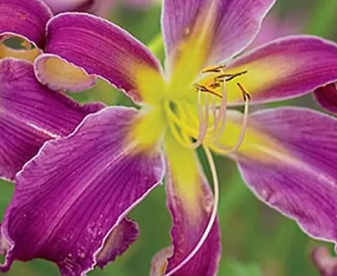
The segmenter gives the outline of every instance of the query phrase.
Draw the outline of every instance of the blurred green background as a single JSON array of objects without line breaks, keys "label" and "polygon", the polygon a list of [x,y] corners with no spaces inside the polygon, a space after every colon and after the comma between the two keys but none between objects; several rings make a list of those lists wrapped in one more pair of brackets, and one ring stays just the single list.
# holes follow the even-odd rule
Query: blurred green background
[{"label": "blurred green background", "polygon": [[[241,180],[234,164],[223,158],[216,157],[216,161],[221,185],[221,191],[219,213],[222,232],[222,240],[223,252],[221,260],[219,275],[238,276],[313,276],[318,275],[310,259],[310,253],[313,248],[324,243],[315,241],[303,234],[295,223],[275,212],[258,201]],[[170,217],[166,209],[164,188],[160,186],[130,214],[139,223],[141,231],[140,237],[128,251],[115,262],[107,266],[103,271],[98,269],[89,274],[98,276],[111,275],[123,276],[149,275],[151,260],[154,254],[170,244],[169,234],[170,226]],[[269,16],[271,22],[276,23],[274,31],[276,37],[281,28],[287,28],[283,34],[290,33],[300,33],[315,34],[337,41],[337,0],[279,0]],[[121,4],[111,12],[110,20],[124,27],[147,45],[160,33],[160,2],[145,9],[134,9]],[[131,104],[120,93],[101,81],[97,86],[84,94],[76,95],[76,99],[84,102],[90,100],[100,100],[110,104]],[[36,260],[28,263],[15,263],[8,276],[26,276],[59,275],[58,271],[53,264],[40,260]],[[9,202],[13,191],[13,184],[2,182],[0,186],[0,217]],[[286,104],[309,105],[316,108],[310,96]]]}]

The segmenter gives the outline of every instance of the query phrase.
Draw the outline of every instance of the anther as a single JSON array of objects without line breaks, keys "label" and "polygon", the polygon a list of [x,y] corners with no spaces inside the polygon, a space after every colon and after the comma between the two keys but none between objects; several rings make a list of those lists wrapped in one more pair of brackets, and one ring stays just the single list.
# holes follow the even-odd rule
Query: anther
[{"label": "anther", "polygon": [[244,71],[243,71],[233,74],[223,74],[216,76],[214,80],[217,82],[218,81],[224,81],[228,82],[234,79],[247,73],[249,72],[246,70]]},{"label": "anther", "polygon": [[219,73],[223,72],[223,71],[226,67],[226,65],[217,65],[219,66],[215,66],[207,68],[203,70],[202,69],[202,73]]},{"label": "anther", "polygon": [[220,98],[222,98],[222,95],[211,89],[206,86],[201,84],[195,83],[194,86],[197,90],[197,92],[204,92],[209,93]]},{"label": "anther", "polygon": [[246,101],[250,101],[251,100],[251,96],[250,95],[244,88],[240,83],[237,83],[237,84],[240,89],[242,93],[243,100],[246,102]]}]

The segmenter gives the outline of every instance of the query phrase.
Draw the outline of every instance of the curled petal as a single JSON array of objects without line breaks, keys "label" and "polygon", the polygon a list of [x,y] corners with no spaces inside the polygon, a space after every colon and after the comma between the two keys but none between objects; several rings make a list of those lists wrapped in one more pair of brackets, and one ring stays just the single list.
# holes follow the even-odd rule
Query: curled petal
[{"label": "curled petal", "polygon": [[[171,230],[172,244],[172,248],[162,251],[153,262],[152,272],[152,276],[158,276],[163,274],[154,274],[154,272],[162,272],[166,270],[166,273],[170,272],[182,262],[190,253],[198,243],[205,231],[211,216],[213,205],[213,199],[208,185],[201,168],[197,161],[197,157],[193,151],[183,147],[172,139],[171,141],[167,141],[166,145],[169,173],[166,179],[166,189],[168,206],[172,216],[173,222],[173,226]],[[218,265],[221,250],[219,225],[216,219],[203,245],[193,258],[180,269],[171,275],[182,275],[207,276],[217,275]],[[166,261],[165,258],[169,253],[173,253]]]},{"label": "curled petal", "polygon": [[90,10],[95,2],[98,2],[102,0],[43,0],[51,9],[54,13],[57,13],[69,11],[90,11]]},{"label": "curled petal", "polygon": [[[122,29],[111,23],[103,19],[87,14],[64,13],[55,17],[48,23],[48,43],[46,47],[46,52],[57,55],[71,63],[84,69],[88,74],[100,76],[115,85],[117,88],[125,90],[131,97],[138,101],[141,97],[136,90],[136,86],[137,72],[144,68],[150,68],[155,71],[159,71],[160,66],[158,61],[150,52],[147,48]],[[47,70],[42,71],[38,64],[37,69],[40,74],[48,75],[44,78],[53,82],[53,71]],[[49,83],[49,85],[64,85],[63,89],[73,89],[73,87],[67,87],[66,82],[60,84],[56,83]],[[45,59],[46,57],[41,57],[41,60]]]},{"label": "curled petal", "polygon": [[53,54],[43,54],[36,59],[34,64],[35,68],[36,76],[40,82],[48,87],[53,90],[69,90],[72,92],[81,92],[92,87],[96,84],[97,78],[95,75],[88,75],[86,71]]},{"label": "curled petal", "polygon": [[318,247],[320,248],[315,248],[312,253],[312,260],[315,265],[317,268],[321,276],[337,276],[337,258],[331,256],[329,251],[327,248],[323,247]]},{"label": "curled petal", "polygon": [[102,104],[89,104],[82,106],[63,95],[55,91],[50,90],[46,87],[41,85],[35,78],[33,67],[30,63],[23,61],[11,59],[5,59],[0,62],[0,81],[1,85],[0,94],[0,127],[1,131],[0,144],[0,176],[12,180],[14,176],[22,167],[26,162],[34,156],[45,141],[65,136],[72,132],[85,116],[91,113],[99,111],[104,105]]},{"label": "curled petal", "polygon": [[137,223],[127,218],[125,218],[114,228],[109,236],[106,240],[102,249],[98,252],[96,256],[97,260],[97,264],[101,269],[110,262],[114,261],[116,257],[120,255],[125,252],[132,243],[137,239],[139,231]]},{"label": "curled petal", "polygon": [[[200,44],[188,45],[192,47],[199,47],[200,55],[204,51],[208,52],[204,55],[207,64],[217,64],[218,62],[226,60],[244,49],[255,37],[260,27],[262,20],[275,1],[273,0],[257,0],[253,1],[239,0],[229,0],[225,1],[219,0],[193,0],[189,1],[181,0],[166,0],[164,3],[162,23],[166,49],[168,56],[174,55],[176,51],[180,51],[182,45],[193,36],[200,36],[201,31],[206,34],[205,41]],[[190,55],[190,49],[185,53]],[[191,42],[197,42],[192,38]]]},{"label": "curled petal", "polygon": [[[161,182],[164,171],[163,161],[159,152],[154,149],[144,152],[138,150],[136,141],[129,141],[125,139],[137,114],[136,110],[119,107],[112,107],[88,116],[70,136],[45,143],[38,155],[25,165],[24,169],[17,175],[17,183],[13,198],[6,212],[1,229],[2,239],[0,243],[10,244],[6,251],[6,263],[0,267],[2,271],[7,271],[10,267],[13,260],[27,261],[36,258],[44,258],[57,264],[63,276],[78,275],[84,275],[96,265],[102,266],[127,247],[124,241],[134,241],[134,230],[130,230],[131,238],[119,237],[120,232],[109,238],[111,231],[116,228],[130,210]],[[119,248],[111,249],[111,241],[120,244]]]},{"label": "curled petal", "polygon": [[332,83],[325,86],[319,88],[314,91],[314,97],[315,99],[323,108],[332,113],[337,114],[337,88],[336,83]]},{"label": "curled petal", "polygon": [[39,48],[43,48],[45,43],[45,28],[48,21],[52,16],[52,14],[50,10],[43,1],[39,0],[24,1],[18,0],[0,0],[0,15],[1,19],[0,24],[0,36],[6,36],[10,35],[19,36],[24,38],[35,44]]},{"label": "curled petal", "polygon": [[[250,117],[245,137],[242,145],[234,157],[237,161],[241,174],[247,184],[262,201],[283,214],[295,220],[307,234],[319,239],[337,242],[337,168],[336,164],[337,152],[337,119],[318,112],[302,108],[278,108],[255,113]],[[231,116],[232,124],[228,129],[227,136],[237,136],[238,125],[240,120],[239,116]],[[223,138],[224,145],[226,140],[226,134]]]},{"label": "curled petal", "polygon": [[227,83],[228,97],[229,104],[238,104],[242,103],[242,92],[236,83],[240,83],[251,96],[251,102],[255,103],[268,102],[296,97],[307,93],[319,87],[337,80],[337,49],[336,45],[328,41],[316,37],[304,36],[292,36],[276,40],[240,57],[227,67],[226,73],[232,74],[240,72],[247,72],[234,80]]}]

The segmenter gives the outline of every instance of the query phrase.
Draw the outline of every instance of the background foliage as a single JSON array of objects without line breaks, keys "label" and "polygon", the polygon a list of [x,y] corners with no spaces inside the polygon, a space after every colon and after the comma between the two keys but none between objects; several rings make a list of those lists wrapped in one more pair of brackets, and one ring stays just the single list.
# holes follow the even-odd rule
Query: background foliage
[{"label": "background foliage", "polygon": [[[219,275],[238,276],[313,276],[318,275],[310,259],[310,253],[313,248],[321,243],[313,240],[302,233],[296,224],[260,203],[247,188],[240,178],[235,167],[231,162],[221,158],[216,158],[221,187],[219,215],[222,229],[223,243],[223,251]],[[166,210],[164,190],[162,186],[154,192],[132,212],[131,217],[137,220],[141,229],[140,239],[121,257],[103,271],[98,269],[89,275],[98,276],[115,275],[120,276],[149,275],[151,259],[156,252],[169,245],[170,217]],[[337,0],[279,0],[272,12],[272,16],[281,22],[289,21],[298,28],[297,32],[319,35],[337,41]],[[146,44],[160,33],[160,3],[148,9],[142,10],[134,10],[121,6],[112,11],[110,19],[128,30]],[[8,276],[26,276],[59,275],[55,266],[45,261],[38,260],[27,263],[15,263]],[[102,100],[109,104],[126,104],[130,103],[119,93],[101,81],[94,89],[76,97],[79,101],[96,100]],[[13,184],[2,182],[0,186],[0,218],[10,200],[13,189]],[[295,102],[300,105],[309,105],[315,108],[310,96]],[[327,245],[332,248],[331,244]]]}]

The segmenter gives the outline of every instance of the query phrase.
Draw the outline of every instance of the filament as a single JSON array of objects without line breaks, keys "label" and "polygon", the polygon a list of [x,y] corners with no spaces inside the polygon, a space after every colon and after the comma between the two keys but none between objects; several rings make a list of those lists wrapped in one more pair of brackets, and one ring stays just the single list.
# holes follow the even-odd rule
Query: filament
[{"label": "filament", "polygon": [[212,211],[208,222],[205,230],[203,234],[200,238],[196,245],[190,253],[175,267],[170,271],[163,276],[170,276],[177,272],[179,270],[191,260],[198,252],[204,244],[209,235],[211,231],[217,216],[217,212],[219,201],[219,185],[215,164],[212,155],[208,147],[203,147],[208,163],[210,170],[211,170],[214,193],[214,201]]},{"label": "filament", "polygon": [[230,154],[238,150],[241,145],[242,145],[245,135],[247,129],[249,114],[249,105],[250,97],[248,93],[243,89],[242,85],[238,83],[239,88],[243,90],[242,91],[244,96],[245,103],[243,116],[241,130],[239,136],[239,137],[236,143],[232,148],[228,149],[218,148],[217,151],[222,154]]},{"label": "filament", "polygon": [[[205,103],[205,111],[203,111],[203,107],[201,101],[201,93],[202,92],[198,91],[198,107],[199,127],[199,133],[196,141],[190,145],[191,150],[192,149],[195,149],[199,147],[202,143],[207,133],[208,126],[209,120],[209,99],[208,94],[206,94]],[[203,115],[204,112],[204,117]]]},{"label": "filament", "polygon": [[[215,135],[213,138],[213,140],[217,140],[222,136],[225,131],[226,122],[227,106],[227,91],[225,83],[223,81],[221,104],[220,103],[220,108],[218,113],[214,120],[214,130]],[[213,109],[217,107],[213,106]],[[219,123],[221,123],[219,129]]]}]

